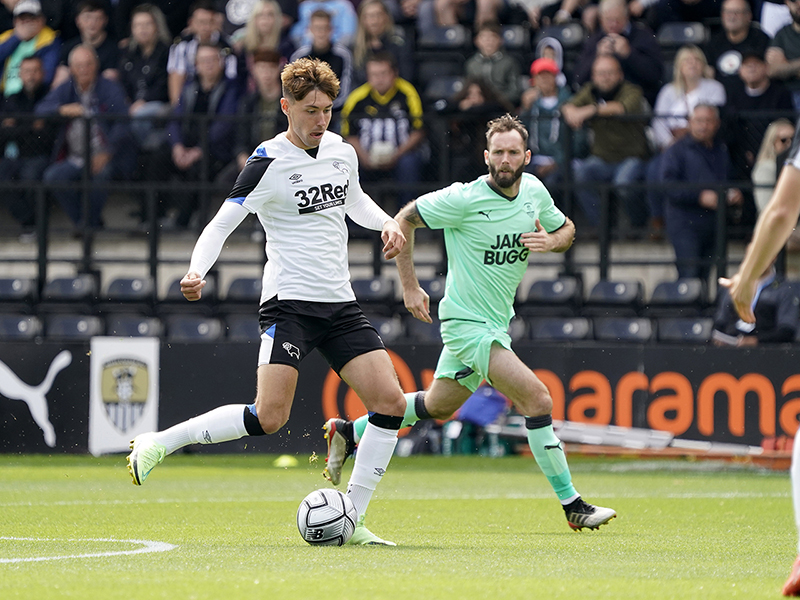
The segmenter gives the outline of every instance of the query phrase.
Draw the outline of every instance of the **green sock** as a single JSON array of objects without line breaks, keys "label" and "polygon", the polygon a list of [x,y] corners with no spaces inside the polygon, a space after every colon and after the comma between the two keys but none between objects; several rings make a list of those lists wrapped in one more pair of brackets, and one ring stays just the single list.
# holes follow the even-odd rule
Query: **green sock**
[{"label": "green sock", "polygon": [[[404,394],[407,405],[401,428],[410,426],[420,420],[415,411],[415,399],[417,392],[413,392]],[[354,437],[357,444],[359,442],[367,426],[369,415],[367,414],[359,418],[354,421]]]},{"label": "green sock", "polygon": [[[565,500],[578,495],[571,481],[571,476],[564,451],[560,441],[553,431],[552,419],[548,414],[547,418],[541,417],[527,418],[526,423],[530,427],[530,424],[539,425],[535,428],[528,428],[527,435],[530,447],[537,463],[548,480],[560,500]],[[543,424],[546,419],[548,424]]]}]

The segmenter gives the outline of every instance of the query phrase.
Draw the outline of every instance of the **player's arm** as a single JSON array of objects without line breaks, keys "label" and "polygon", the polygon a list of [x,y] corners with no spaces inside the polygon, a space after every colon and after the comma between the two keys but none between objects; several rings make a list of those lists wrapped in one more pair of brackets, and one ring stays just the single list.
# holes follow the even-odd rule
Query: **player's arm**
[{"label": "player's arm", "polygon": [[560,228],[550,233],[545,230],[538,218],[535,223],[536,231],[523,234],[520,239],[524,246],[532,252],[551,252],[562,253],[569,249],[574,241],[575,231],[575,225],[567,216],[565,222]]},{"label": "player's arm", "polygon": [[406,240],[406,244],[396,257],[396,262],[403,290],[404,305],[414,317],[424,322],[432,323],[429,306],[430,299],[428,295],[420,286],[415,270],[413,259],[415,228],[426,227],[417,209],[415,200],[404,206],[398,213],[395,218],[399,225],[400,229]]},{"label": "player's arm", "polygon": [[384,246],[382,250],[387,260],[396,257],[406,243],[405,237],[401,231],[399,224],[374,202],[371,197],[362,191],[359,186],[354,200],[347,205],[346,212],[355,223],[365,228],[381,231],[381,236]]},{"label": "player's arm", "polygon": [[719,284],[729,289],[736,311],[745,322],[754,323],[755,319],[751,306],[758,278],[762,275],[784,245],[797,223],[800,212],[800,169],[788,163],[783,169],[778,180],[772,198],[759,217],[755,229],[752,241],[749,245],[744,259],[737,273],[730,279],[720,278]]},{"label": "player's arm", "polygon": [[181,291],[188,301],[195,301],[201,299],[202,289],[206,284],[204,278],[208,271],[218,258],[224,243],[228,237],[245,218],[250,212],[236,201],[226,201],[215,216],[204,229],[197,241],[193,251],[188,272],[181,281]]}]

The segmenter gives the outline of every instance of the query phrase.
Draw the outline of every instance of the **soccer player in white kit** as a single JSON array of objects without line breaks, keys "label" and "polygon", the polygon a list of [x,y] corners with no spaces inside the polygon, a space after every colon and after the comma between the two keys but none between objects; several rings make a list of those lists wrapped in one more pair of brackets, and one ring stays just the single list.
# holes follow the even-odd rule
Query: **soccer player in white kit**
[{"label": "soccer player in white kit", "polygon": [[392,456],[406,405],[394,368],[379,336],[361,312],[351,288],[348,267],[346,214],[363,227],[381,231],[385,258],[394,258],[406,242],[397,222],[382,210],[360,189],[356,151],[338,135],[328,131],[333,101],[339,93],[339,81],[325,61],[303,58],[286,65],[281,75],[283,90],[282,109],[288,118],[288,131],[260,144],[248,160],[226,201],[199,237],[180,288],[189,301],[199,300],[206,282],[203,278],[217,259],[227,237],[250,213],[255,213],[266,231],[268,260],[264,270],[259,318],[262,334],[258,361],[256,402],[223,406],[160,432],[141,434],[133,440],[127,464],[134,483],[140,486],[165,456],[190,443],[215,443],[277,432],[288,420],[298,377],[299,362],[316,347],[336,372],[358,394],[371,414],[369,426],[362,439],[347,492],[360,515],[355,533],[348,543],[364,545],[395,545],[377,537],[363,526],[367,505]]},{"label": "soccer player in white kit", "polygon": [[[798,129],[788,158],[778,180],[771,200],[759,216],[750,245],[737,273],[729,279],[720,278],[719,284],[728,288],[735,308],[742,320],[748,323],[755,323],[754,300],[758,280],[786,243],[800,216],[800,129]],[[800,538],[800,428],[795,435],[791,466],[792,491],[796,524]],[[800,540],[797,558],[781,592],[786,596],[800,596]]]}]

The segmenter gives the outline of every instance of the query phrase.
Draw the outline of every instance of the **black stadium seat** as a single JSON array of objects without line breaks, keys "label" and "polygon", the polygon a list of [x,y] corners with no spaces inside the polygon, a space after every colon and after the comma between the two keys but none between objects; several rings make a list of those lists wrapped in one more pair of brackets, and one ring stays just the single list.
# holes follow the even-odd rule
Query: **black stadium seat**
[{"label": "black stadium seat", "polygon": [[0,311],[7,313],[16,313],[20,312],[27,313],[33,312],[34,306],[38,298],[35,279],[23,278],[0,278]]},{"label": "black stadium seat", "polygon": [[5,340],[28,340],[33,339],[42,334],[42,323],[38,317],[31,315],[7,314],[0,314],[0,339]]},{"label": "black stadium seat", "polygon": [[612,317],[616,316],[627,317],[637,317],[642,307],[643,293],[643,286],[640,281],[606,280],[601,280],[593,286],[588,299],[581,313],[583,316],[596,317]]},{"label": "black stadium seat", "polygon": [[551,316],[570,317],[576,315],[582,303],[582,288],[581,281],[575,277],[563,276],[556,279],[552,279],[535,281],[530,287],[525,300],[518,304],[518,312],[522,315],[533,317],[544,316]]},{"label": "black stadium seat", "polygon": [[658,319],[658,338],[659,342],[704,344],[710,341],[713,329],[713,319],[708,317],[676,317],[674,318],[662,318]]},{"label": "black stadium seat", "polygon": [[104,326],[103,321],[100,317],[92,315],[87,315],[63,313],[48,315],[45,320],[45,334],[48,339],[53,339],[73,341],[83,341],[88,340],[92,337],[99,336],[104,334]]},{"label": "black stadium seat", "polygon": [[137,314],[112,314],[107,317],[106,329],[109,336],[133,337],[158,337],[162,335],[163,331],[163,326],[160,320],[154,317]]},{"label": "black stadium seat", "polygon": [[675,281],[663,282],[657,284],[645,309],[644,314],[651,317],[691,317],[700,315],[706,305],[706,290],[704,282],[698,278],[683,278]]},{"label": "black stadium seat", "polygon": [[352,289],[360,306],[369,314],[389,317],[394,313],[396,304],[395,295],[395,280],[384,277],[373,277],[375,278],[353,279],[351,282]]},{"label": "black stadium seat", "polygon": [[370,319],[371,324],[375,327],[385,344],[389,345],[404,339],[405,335],[405,330],[402,318],[398,316],[391,317],[374,317]]},{"label": "black stadium seat", "polygon": [[166,317],[167,336],[170,341],[177,342],[216,341],[223,337],[223,329],[221,321],[219,319],[200,316],[198,315],[186,315],[174,314]]},{"label": "black stadium seat", "polygon": [[105,313],[123,312],[128,313],[138,313],[152,315],[154,295],[154,284],[151,277],[135,277],[133,278],[118,278],[111,281],[108,285],[102,302],[97,307],[98,312]]},{"label": "black stadium seat", "polygon": [[601,317],[594,319],[594,331],[595,339],[602,341],[639,342],[648,342],[653,338],[655,331],[653,324],[649,318]]},{"label": "black stadium seat", "polygon": [[96,276],[88,274],[80,274],[73,277],[61,277],[52,279],[46,282],[42,294],[42,300],[36,309],[41,313],[64,312],[90,314],[97,299],[98,287]]},{"label": "black stadium seat", "polygon": [[590,320],[582,317],[554,317],[533,318],[528,321],[530,338],[534,340],[545,341],[575,341],[591,339],[592,333],[592,324]]}]

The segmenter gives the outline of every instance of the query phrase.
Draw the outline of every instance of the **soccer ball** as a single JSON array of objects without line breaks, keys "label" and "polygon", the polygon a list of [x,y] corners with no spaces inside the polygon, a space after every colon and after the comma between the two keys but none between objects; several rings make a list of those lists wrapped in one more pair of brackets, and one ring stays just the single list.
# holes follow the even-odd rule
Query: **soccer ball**
[{"label": "soccer ball", "polygon": [[331,488],[324,488],[311,492],[300,504],[297,511],[297,524],[299,532],[305,541],[313,545],[344,545],[352,536],[356,526],[357,512],[352,502],[346,495],[339,491]]}]

